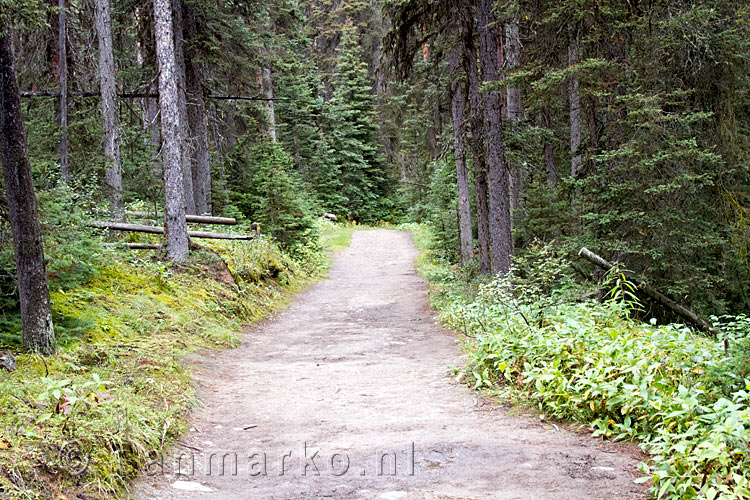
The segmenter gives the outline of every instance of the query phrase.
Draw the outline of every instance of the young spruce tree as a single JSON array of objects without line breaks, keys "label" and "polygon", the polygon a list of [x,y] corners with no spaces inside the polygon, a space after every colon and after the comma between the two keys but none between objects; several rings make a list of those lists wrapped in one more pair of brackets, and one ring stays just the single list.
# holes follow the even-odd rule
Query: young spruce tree
[{"label": "young spruce tree", "polygon": [[387,218],[387,175],[384,162],[377,141],[377,130],[374,119],[375,109],[374,98],[368,78],[367,65],[363,61],[362,53],[355,28],[349,23],[343,27],[342,41],[338,49],[339,56],[338,69],[334,82],[335,86],[329,105],[327,120],[332,151],[331,156],[333,163],[341,172],[342,195],[347,198],[346,205],[347,215],[359,221],[372,221]]}]

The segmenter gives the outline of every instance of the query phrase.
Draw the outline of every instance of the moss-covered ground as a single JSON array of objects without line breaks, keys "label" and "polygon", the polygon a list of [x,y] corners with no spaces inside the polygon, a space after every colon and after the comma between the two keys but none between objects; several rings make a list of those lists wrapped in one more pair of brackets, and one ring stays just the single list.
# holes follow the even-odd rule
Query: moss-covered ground
[{"label": "moss-covered ground", "polygon": [[[265,238],[250,242],[215,242],[192,252],[188,262],[169,266],[146,251],[113,250],[106,265],[96,270],[86,282],[67,290],[52,290],[53,315],[61,341],[60,353],[46,358],[28,354],[17,355],[17,371],[0,373],[0,497],[13,499],[121,497],[127,490],[127,484],[152,458],[185,432],[187,417],[196,400],[190,373],[182,359],[196,349],[225,349],[236,345],[241,328],[286,305],[294,293],[322,275],[328,263],[323,251],[318,259],[292,260]],[[321,244],[329,252],[347,245],[354,227],[321,223]]]}]

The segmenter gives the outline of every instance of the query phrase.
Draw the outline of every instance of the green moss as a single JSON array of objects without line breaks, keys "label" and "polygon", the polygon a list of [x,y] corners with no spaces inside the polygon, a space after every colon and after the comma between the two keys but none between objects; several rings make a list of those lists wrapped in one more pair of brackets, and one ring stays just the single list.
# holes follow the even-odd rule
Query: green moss
[{"label": "green moss", "polygon": [[[195,349],[236,347],[240,328],[289,303],[291,293],[299,290],[315,276],[284,254],[265,237],[251,243],[214,242],[205,250],[192,253],[189,262],[176,266],[166,265],[149,255],[113,250],[106,267],[99,268],[86,282],[77,287],[51,292],[55,324],[65,340],[58,355],[45,358],[26,354],[17,355],[18,369],[12,373],[0,372],[0,497],[16,499],[57,498],[60,492],[102,498],[122,495],[128,482],[143,468],[153,453],[162,451],[185,430],[186,418],[195,401],[189,370],[181,360]],[[72,446],[90,458],[86,470],[77,476],[65,456]],[[336,228],[330,239],[342,246],[346,231]]]}]

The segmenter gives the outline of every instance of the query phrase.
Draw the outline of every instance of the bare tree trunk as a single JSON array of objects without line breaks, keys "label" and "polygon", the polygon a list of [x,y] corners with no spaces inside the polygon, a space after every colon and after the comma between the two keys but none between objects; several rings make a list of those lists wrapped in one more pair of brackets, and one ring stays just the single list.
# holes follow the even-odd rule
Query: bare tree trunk
[{"label": "bare tree trunk", "polygon": [[[211,213],[211,174],[209,161],[208,140],[205,100],[203,94],[203,70],[194,53],[195,49],[190,47],[185,61],[188,104],[187,108],[190,139],[193,146],[191,162],[192,182],[195,210],[197,214]],[[197,36],[197,27],[194,8],[186,4],[185,6],[186,36],[188,40],[195,40]]]},{"label": "bare tree trunk", "polygon": [[[213,182],[216,182],[218,190],[223,193],[227,190],[225,168],[226,170],[225,148],[219,130],[219,120],[215,102],[210,104],[210,120],[213,139],[218,159],[218,169],[214,168],[218,175],[212,177]],[[217,210],[221,210],[223,206],[217,206],[216,200],[212,199],[211,207],[212,213]]]},{"label": "bare tree trunk", "polygon": [[[487,168],[490,239],[492,271],[497,274],[507,274],[510,268],[512,248],[511,227],[511,219],[509,203],[509,174],[505,159],[501,103],[498,94],[493,92],[483,92],[483,113]],[[480,0],[477,13],[479,37],[479,55],[483,82],[498,81],[498,55],[499,45],[495,29],[496,21],[492,9],[494,1],[490,0]]]},{"label": "bare tree trunk", "polygon": [[[510,72],[519,69],[521,46],[518,19],[514,18],[505,25],[505,63]],[[511,221],[512,226],[521,217],[520,208],[520,200],[523,187],[523,175],[520,165],[508,163],[509,173],[510,206],[512,214]],[[523,108],[520,88],[516,86],[507,87],[506,100],[506,115],[509,120],[517,123],[525,119],[525,114]]]},{"label": "bare tree trunk", "polygon": [[456,73],[461,66],[461,47],[458,43],[450,55],[451,83],[452,100],[451,105],[454,134],[454,147],[458,196],[459,234],[462,264],[468,263],[473,257],[473,241],[471,217],[471,211],[467,173],[465,140],[466,136],[465,123],[465,103],[466,99],[463,79],[457,77]]},{"label": "bare tree trunk", "polygon": [[440,108],[440,99],[435,99],[432,105],[430,125],[428,129],[428,141],[430,149],[430,157],[433,162],[440,156],[440,150],[438,136],[442,128],[442,114]]},{"label": "bare tree trunk", "polygon": [[[155,79],[150,81],[147,90],[148,97],[142,98],[142,114],[143,129],[147,134],[149,148],[153,155],[154,165],[154,171],[157,176],[161,176],[163,172],[161,164],[158,158],[161,141],[158,120],[158,99],[150,96],[158,94],[158,83]],[[148,64],[147,62],[153,52],[151,45],[154,39],[150,22],[142,11],[145,7],[137,8],[137,14],[139,21],[143,25],[138,27],[139,38],[137,41],[137,51],[136,60],[139,65],[143,70]]]},{"label": "bare tree trunk", "polygon": [[225,112],[223,114],[227,132],[226,134],[227,150],[229,152],[234,151],[237,146],[237,137],[242,135],[238,131],[239,124],[235,114],[235,104],[230,102],[224,109]]},{"label": "bare tree trunk", "polygon": [[[558,180],[557,165],[556,167],[554,146],[550,140],[545,140],[544,147],[544,155],[548,184],[552,187],[557,186]],[[552,131],[549,107],[544,105],[541,112],[541,126],[551,132]]]},{"label": "bare tree trunk", "polygon": [[[163,175],[163,165],[158,157],[161,144],[161,136],[159,128],[159,103],[158,98],[149,97],[144,99],[144,126],[148,133],[148,139],[150,144],[150,148],[155,158],[155,170],[158,175]],[[154,94],[158,93],[158,83],[154,82],[149,85],[148,90],[149,94]]]},{"label": "bare tree trunk", "polygon": [[113,55],[111,26],[110,5],[109,0],[97,0],[95,8],[95,18],[99,48],[99,67],[101,102],[103,121],[104,154],[106,163],[105,172],[105,180],[107,192],[110,203],[110,219],[115,220],[124,220],[124,204],[122,196],[122,177],[120,155],[120,145],[119,124],[115,99],[116,93],[115,67]]},{"label": "bare tree trunk", "polygon": [[174,37],[172,31],[172,5],[170,0],[153,0],[157,60],[159,71],[159,100],[161,111],[162,138],[163,142],[162,148],[165,188],[165,240],[167,247],[169,260],[182,260],[187,256],[189,246],[185,215],[184,187],[182,180],[182,169],[180,139],[180,113],[178,103],[179,99],[175,71]]},{"label": "bare tree trunk", "polygon": [[[505,65],[512,71],[517,70],[520,65],[521,44],[519,30],[519,20],[516,17],[505,25]],[[506,99],[506,111],[508,118],[516,122],[521,121],[525,118],[525,115],[522,103],[520,87],[513,86],[507,88]]]},{"label": "bare tree trunk", "polygon": [[71,180],[71,176],[69,164],[69,145],[67,133],[68,123],[67,54],[67,45],[66,8],[66,0],[59,0],[58,5],[59,11],[58,26],[59,32],[58,39],[58,47],[59,53],[58,57],[60,86],[60,123],[61,133],[59,147],[59,152],[62,180],[67,183]]},{"label": "bare tree trunk", "polygon": [[469,95],[472,157],[477,211],[477,235],[480,273],[486,274],[491,272],[491,263],[490,248],[487,174],[483,136],[483,122],[479,89],[479,81],[476,48],[473,42],[464,53],[464,61],[469,83]]},{"label": "bare tree trunk", "polygon": [[184,39],[183,16],[182,10],[183,6],[182,0],[172,0],[172,10],[175,64],[175,75],[177,90],[177,103],[181,127],[178,131],[181,151],[181,158],[182,180],[186,212],[190,214],[196,214],[193,190],[191,161],[193,145],[188,132],[188,116],[186,96],[186,67],[184,51]]},{"label": "bare tree trunk", "polygon": [[267,125],[266,132],[273,142],[277,142],[275,110],[273,98],[274,94],[271,68],[267,67],[263,67],[261,70],[260,82],[260,93],[269,100],[265,101],[264,104],[267,121]]},{"label": "bare tree trunk", "polygon": [[[581,112],[579,90],[579,81],[577,75],[573,74],[569,83],[570,125],[570,151],[572,156],[571,165],[571,175],[574,179],[579,172],[582,161],[582,157],[579,152],[581,140]],[[570,67],[578,63],[578,35],[571,24],[567,28],[571,37],[568,48],[568,61]]]},{"label": "bare tree trunk", "polygon": [[14,249],[21,312],[24,349],[46,355],[54,353],[57,349],[52,321],[42,237],[26,142],[26,137],[19,92],[15,72],[9,30],[0,31],[0,146],[10,222],[13,235]]}]

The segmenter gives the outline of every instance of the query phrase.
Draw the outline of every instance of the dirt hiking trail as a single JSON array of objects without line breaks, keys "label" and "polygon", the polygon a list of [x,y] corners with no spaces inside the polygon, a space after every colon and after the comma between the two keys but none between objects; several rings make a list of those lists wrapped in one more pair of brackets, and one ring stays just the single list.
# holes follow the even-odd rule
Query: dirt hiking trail
[{"label": "dirt hiking trail", "polygon": [[195,359],[201,405],[180,444],[135,485],[133,496],[138,499],[268,500],[273,499],[522,499],[545,500],[645,498],[645,488],[632,483],[639,458],[630,448],[606,443],[552,426],[535,418],[511,416],[446,375],[448,365],[462,363],[455,335],[437,325],[427,299],[427,284],[416,274],[413,262],[417,252],[408,233],[384,230],[355,231],[351,246],[337,255],[329,277],[298,296],[289,309],[247,330],[240,348]]}]

